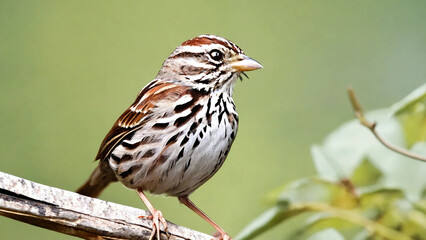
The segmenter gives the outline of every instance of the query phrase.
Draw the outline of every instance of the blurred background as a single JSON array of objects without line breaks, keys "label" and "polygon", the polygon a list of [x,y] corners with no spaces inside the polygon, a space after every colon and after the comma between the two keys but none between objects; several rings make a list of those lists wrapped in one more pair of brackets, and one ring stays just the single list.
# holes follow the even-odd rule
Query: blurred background
[{"label": "blurred background", "polygon": [[[314,174],[309,148],[314,143],[320,142],[328,133],[353,116],[346,94],[346,86],[353,85],[365,109],[386,107],[399,100],[426,81],[426,1],[279,1],[140,1],[24,1],[0,1],[0,170],[36,182],[73,191],[84,182],[96,165],[93,161],[101,141],[119,115],[131,104],[141,88],[155,77],[162,63],[181,42],[204,33],[216,34],[232,40],[244,50],[246,54],[263,64],[264,69],[249,73],[250,78],[237,83],[234,97],[240,116],[240,126],[238,136],[224,166],[215,176],[192,195],[192,200],[233,236],[268,207],[263,200],[266,194],[283,183],[298,178]],[[174,198],[148,196],[154,204],[171,222],[211,234],[213,229]],[[71,237],[0,217],[0,239],[73,239]],[[104,192],[102,199],[146,209],[135,192],[115,183]],[[258,239],[285,239],[285,233],[297,222],[291,221],[276,228]]]}]

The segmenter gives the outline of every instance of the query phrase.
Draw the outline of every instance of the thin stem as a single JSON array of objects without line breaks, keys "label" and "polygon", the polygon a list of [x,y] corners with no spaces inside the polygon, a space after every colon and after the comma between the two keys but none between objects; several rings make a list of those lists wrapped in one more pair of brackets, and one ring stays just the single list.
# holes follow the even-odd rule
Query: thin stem
[{"label": "thin stem", "polygon": [[368,128],[374,135],[384,146],[393,151],[413,159],[426,162],[426,157],[421,156],[417,154],[410,152],[404,149],[398,147],[388,142],[380,136],[376,130],[376,126],[377,126],[376,122],[372,122],[367,120],[364,116],[364,114],[361,106],[355,94],[354,90],[350,87],[348,87],[348,92],[349,98],[350,100],[356,116],[359,120],[361,124]]}]

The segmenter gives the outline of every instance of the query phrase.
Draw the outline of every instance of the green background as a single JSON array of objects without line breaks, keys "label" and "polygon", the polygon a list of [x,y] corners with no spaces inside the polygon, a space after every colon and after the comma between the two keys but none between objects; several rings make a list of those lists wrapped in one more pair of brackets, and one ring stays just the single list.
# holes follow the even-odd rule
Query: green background
[{"label": "green background", "polygon": [[[172,1],[166,2],[118,1],[0,1],[0,171],[63,189],[74,190],[86,179],[95,166],[93,160],[101,141],[118,116],[131,104],[141,88],[155,77],[163,61],[181,42],[204,33],[216,34],[232,40],[250,56],[263,64],[264,69],[249,73],[250,79],[237,83],[234,97],[240,116],[240,126],[237,139],[224,166],[215,176],[192,195],[194,201],[233,236],[269,206],[262,202],[265,194],[287,181],[314,173],[309,150],[310,145],[318,142],[342,122],[354,117],[346,96],[346,87],[352,84],[366,109],[389,106],[426,81],[426,1],[237,1]],[[211,234],[214,229],[173,198],[149,196],[154,205],[162,211],[169,221]],[[0,217],[0,239],[64,239],[70,237]],[[145,209],[135,192],[115,183],[104,192],[102,199]],[[258,238],[260,239],[280,239],[295,222],[291,221]]]}]

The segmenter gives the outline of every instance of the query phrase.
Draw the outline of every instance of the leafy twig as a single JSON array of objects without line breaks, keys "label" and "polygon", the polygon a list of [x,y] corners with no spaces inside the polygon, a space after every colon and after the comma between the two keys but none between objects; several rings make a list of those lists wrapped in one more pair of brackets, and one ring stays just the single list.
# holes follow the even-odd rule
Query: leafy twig
[{"label": "leafy twig", "polygon": [[355,94],[354,90],[350,87],[348,87],[348,93],[350,101],[355,112],[356,117],[358,118],[361,124],[369,129],[374,135],[384,146],[393,151],[413,159],[426,162],[426,157],[421,156],[417,154],[410,152],[404,149],[398,147],[388,142],[380,136],[376,130],[377,123],[376,122],[372,122],[368,120],[364,117],[364,113],[362,108]]}]

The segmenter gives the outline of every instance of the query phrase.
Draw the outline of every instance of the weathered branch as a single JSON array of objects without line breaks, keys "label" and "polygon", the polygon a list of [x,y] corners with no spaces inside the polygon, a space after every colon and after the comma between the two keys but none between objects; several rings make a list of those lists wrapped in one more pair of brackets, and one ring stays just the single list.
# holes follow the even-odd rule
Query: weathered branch
[{"label": "weathered branch", "polygon": [[361,124],[369,129],[374,135],[378,140],[380,142],[386,147],[391,150],[398,153],[413,159],[422,161],[426,161],[426,157],[421,156],[417,154],[410,152],[404,149],[398,147],[388,142],[383,138],[380,136],[376,130],[377,123],[369,121],[364,117],[364,113],[360,104],[355,94],[353,89],[349,87],[348,90],[349,99],[350,99],[352,106],[355,112],[356,117],[358,118]]},{"label": "weathered branch", "polygon": [[[47,186],[4,173],[0,172],[0,215],[41,227],[63,233],[87,239],[148,239],[151,232],[151,220],[144,218],[137,218],[140,216],[149,216],[148,212],[138,209],[80,195],[76,193],[63,190]],[[170,240],[180,240],[184,239],[199,240],[211,239],[213,237],[168,222],[168,228],[171,235]],[[168,239],[163,231],[161,239]]]}]

